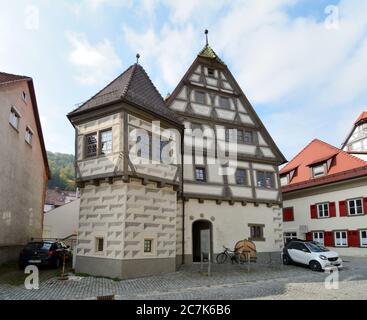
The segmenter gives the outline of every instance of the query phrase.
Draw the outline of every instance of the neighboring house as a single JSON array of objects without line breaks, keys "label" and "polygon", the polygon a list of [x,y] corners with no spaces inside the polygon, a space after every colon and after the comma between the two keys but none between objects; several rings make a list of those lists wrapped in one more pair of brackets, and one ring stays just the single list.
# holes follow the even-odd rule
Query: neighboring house
[{"label": "neighboring house", "polygon": [[70,191],[62,190],[57,187],[56,188],[47,190],[46,195],[45,201],[44,210],[45,213],[58,207],[62,206],[79,198],[79,191]]},{"label": "neighboring house", "polygon": [[0,73],[0,147],[1,151],[0,166],[0,263],[14,259],[18,256],[20,248],[33,237],[42,237],[42,232],[44,198],[49,176],[49,171],[46,152],[44,144],[34,88],[32,78],[4,73]]},{"label": "neighboring house", "polygon": [[76,236],[77,234],[79,222],[79,215],[80,199],[76,199],[56,208],[49,211],[44,214],[43,238],[56,239],[63,239],[67,238],[71,236]]},{"label": "neighboring house", "polygon": [[[285,160],[225,64],[221,61],[210,47],[206,45],[175,90],[165,103],[144,70],[139,64],[135,64],[93,97],[68,115],[76,131],[76,161],[77,183],[81,189],[80,210],[76,266],[77,272],[124,278],[174,271],[177,265],[198,261],[204,245],[215,254],[221,252],[223,244],[233,248],[237,241],[248,238],[255,242],[261,258],[278,257],[283,244],[282,234],[281,197],[278,167]],[[157,152],[164,150],[166,142],[181,145],[185,148],[185,168],[178,164],[150,164],[132,161],[135,155],[145,157],[134,149],[131,132],[135,129],[144,129],[151,133],[139,142],[148,147],[148,154],[154,153],[156,148],[152,139],[157,133],[151,123],[158,120],[163,129],[174,129],[181,133],[161,142]],[[184,128],[213,128],[211,138],[220,144],[212,159],[206,147],[204,151],[203,162],[200,166],[196,154],[193,165],[189,163],[191,153],[186,152],[186,148],[191,142],[188,134],[182,142]],[[238,168],[228,175],[221,175],[226,170],[227,164],[211,164],[210,160],[215,160],[220,149],[229,141],[230,150],[236,149],[232,143],[233,133],[239,138]],[[179,161],[181,152],[176,152]],[[239,129],[235,133],[230,129]],[[231,169],[235,165],[230,161]]]},{"label": "neighboring house", "polygon": [[343,144],[341,148],[345,151],[362,159],[367,161],[367,111],[362,112],[355,122],[351,130]]},{"label": "neighboring house", "polygon": [[[133,133],[142,128],[148,134],[139,141],[150,153],[152,138],[152,121],[160,121],[161,127],[175,129],[182,132],[183,128],[175,114],[166,107],[163,99],[140,64],[134,64],[96,95],[67,116],[76,130],[76,164],[77,182],[81,189],[78,238],[76,257],[76,270],[80,272],[113,277],[126,278],[165,272],[174,272],[176,265],[176,229],[177,195],[181,185],[181,169],[179,165],[171,164],[151,164],[135,163],[132,158],[143,150],[131,151],[134,144]],[[158,152],[162,145],[158,143]]]},{"label": "neighboring house", "polygon": [[[279,258],[279,252],[282,248],[281,190],[278,178],[278,166],[286,161],[225,63],[218,56],[211,47],[207,44],[193,62],[173,92],[166,100],[168,107],[183,119],[186,130],[184,141],[185,150],[184,171],[184,201],[179,201],[177,227],[177,254],[179,258],[184,252],[184,263],[200,261],[203,242],[202,236],[207,233],[213,255],[221,252],[224,246],[232,248],[238,240],[251,239],[256,245],[259,259]],[[220,150],[224,150],[224,143],[229,143],[229,150],[237,149],[237,160],[235,164],[229,163],[228,167],[233,167],[235,171],[222,174],[228,164],[221,163],[218,154]],[[204,145],[204,156],[193,153],[190,147],[194,140]],[[237,140],[237,144],[229,141],[233,134]],[[218,145],[213,153],[210,144]],[[182,244],[183,232],[185,240]],[[182,226],[182,216],[185,224]]]},{"label": "neighboring house", "polygon": [[322,141],[315,139],[290,161],[280,172],[283,195],[283,216],[284,240],[286,241],[292,238],[299,238],[317,241],[328,247],[332,247],[342,255],[367,255],[367,162]]}]

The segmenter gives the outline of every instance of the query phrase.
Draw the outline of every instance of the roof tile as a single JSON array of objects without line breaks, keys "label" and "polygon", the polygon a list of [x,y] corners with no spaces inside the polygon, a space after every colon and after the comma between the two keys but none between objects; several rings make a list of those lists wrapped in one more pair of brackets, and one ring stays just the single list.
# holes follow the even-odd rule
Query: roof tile
[{"label": "roof tile", "polygon": [[82,112],[104,104],[116,102],[122,99],[124,99],[141,107],[149,112],[154,112],[156,114],[181,125],[181,121],[177,115],[166,106],[164,100],[143,68],[138,63],[131,66],[103,89],[90,99],[79,107],[70,113],[71,116],[80,112]]}]

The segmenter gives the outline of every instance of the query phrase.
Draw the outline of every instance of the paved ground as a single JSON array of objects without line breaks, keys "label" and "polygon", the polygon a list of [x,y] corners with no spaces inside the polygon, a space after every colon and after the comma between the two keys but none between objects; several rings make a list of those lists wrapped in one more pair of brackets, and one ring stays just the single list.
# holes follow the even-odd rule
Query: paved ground
[{"label": "paved ground", "polygon": [[265,265],[253,264],[248,274],[246,266],[230,265],[222,266],[214,265],[212,274],[210,277],[200,272],[200,266],[196,265],[191,268],[184,268],[177,272],[163,275],[120,281],[115,281],[107,279],[88,277],[82,278],[74,277],[67,281],[60,281],[54,278],[41,283],[39,290],[27,290],[22,286],[13,286],[0,284],[0,300],[7,299],[50,299],[54,300],[65,299],[92,299],[98,296],[115,294],[117,299],[176,299],[180,300],[189,299],[326,299],[367,299],[367,258],[346,259],[345,268],[339,274],[339,289],[326,289],[324,282],[328,274],[317,272],[313,272],[306,268],[293,266],[281,266],[277,264]]}]

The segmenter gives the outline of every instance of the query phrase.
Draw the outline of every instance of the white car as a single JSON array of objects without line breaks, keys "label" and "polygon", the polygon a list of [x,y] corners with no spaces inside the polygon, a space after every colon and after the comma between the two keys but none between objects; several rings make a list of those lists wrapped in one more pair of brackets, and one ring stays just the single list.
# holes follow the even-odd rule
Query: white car
[{"label": "white car", "polygon": [[330,250],[318,243],[313,241],[295,240],[295,239],[288,242],[285,246],[283,250],[282,256],[283,264],[287,265],[293,263],[308,265],[313,271],[317,271],[324,270],[329,267],[334,267],[343,268],[343,262],[338,253]]}]

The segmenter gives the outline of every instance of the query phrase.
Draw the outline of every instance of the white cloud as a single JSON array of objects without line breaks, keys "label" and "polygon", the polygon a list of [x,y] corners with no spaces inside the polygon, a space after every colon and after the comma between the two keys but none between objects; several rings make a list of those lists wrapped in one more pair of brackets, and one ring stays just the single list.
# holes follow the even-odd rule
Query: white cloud
[{"label": "white cloud", "polygon": [[121,62],[109,40],[105,39],[101,42],[94,45],[90,44],[85,34],[81,33],[67,33],[67,38],[72,48],[69,57],[69,62],[75,67],[76,73],[75,78],[79,83],[90,85],[107,81],[112,77],[116,69],[121,67]]},{"label": "white cloud", "polygon": [[[362,0],[341,0],[338,5],[340,17],[339,29],[326,29],[324,20],[300,14],[290,16],[288,9],[300,1],[295,0],[253,1],[181,1],[161,0],[169,9],[169,17],[159,30],[150,26],[147,30],[140,32],[125,26],[124,30],[127,44],[136,50],[141,50],[149,64],[158,67],[162,79],[172,91],[193,60],[203,41],[202,29],[208,27],[210,31],[209,37],[211,46],[230,66],[239,83],[250,100],[255,105],[260,104],[266,108],[267,113],[265,119],[274,138],[282,145],[286,154],[294,154],[313,138],[319,137],[339,146],[346,133],[346,126],[351,126],[355,116],[359,114],[363,107],[359,102],[367,100],[365,85],[367,81],[367,40],[365,12],[367,12],[367,2]],[[331,121],[334,125],[333,130],[327,129],[324,123]],[[319,15],[327,17],[324,8],[320,7]]]},{"label": "white cloud", "polygon": [[120,6],[126,6],[130,7],[133,3],[133,0],[84,0],[84,4],[89,8],[95,11],[101,7],[105,5]]},{"label": "white cloud", "polygon": [[126,26],[124,28],[124,33],[127,44],[142,56],[142,61],[150,62],[159,68],[162,79],[173,88],[176,85],[180,77],[191,62],[190,60],[194,57],[194,49],[195,43],[194,39],[196,38],[195,32],[192,26],[188,25],[184,29],[180,29],[165,27],[160,31],[160,34],[156,34],[152,28],[141,34]]}]

